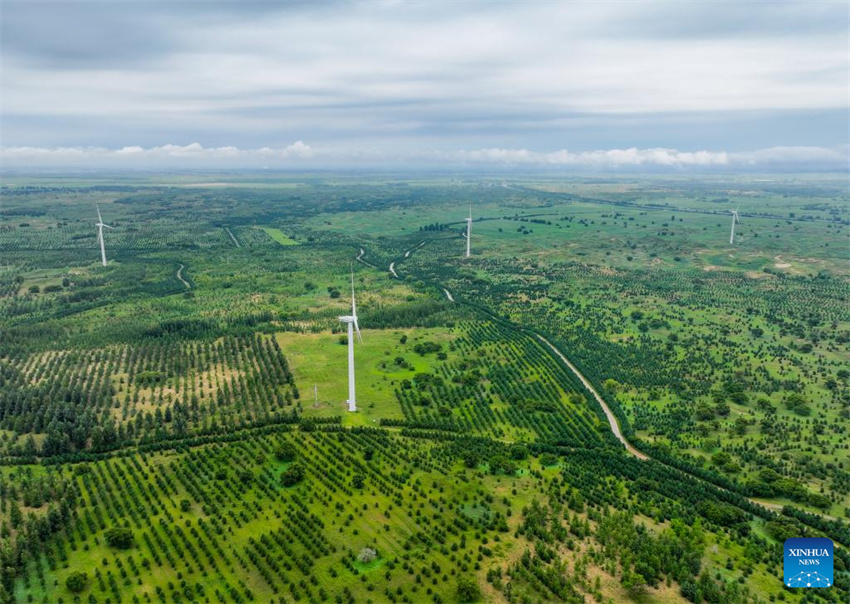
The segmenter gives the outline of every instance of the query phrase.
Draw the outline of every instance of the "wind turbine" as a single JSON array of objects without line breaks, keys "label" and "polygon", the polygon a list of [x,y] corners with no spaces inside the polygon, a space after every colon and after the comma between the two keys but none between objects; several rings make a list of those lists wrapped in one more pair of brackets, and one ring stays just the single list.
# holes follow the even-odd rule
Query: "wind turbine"
[{"label": "wind turbine", "polygon": [[94,226],[98,226],[98,241],[100,245],[101,254],[102,260],[102,265],[107,267],[107,261],[105,251],[105,244],[103,234],[103,228],[113,229],[115,228],[103,223],[99,207],[100,206],[96,204],[98,216],[98,223]]},{"label": "wind turbine", "polygon": [[466,219],[467,226],[466,239],[466,252],[465,257],[468,258],[470,257],[471,235],[472,222],[471,209],[471,203],[469,209],[469,215]]},{"label": "wind turbine", "polygon": [[735,229],[735,225],[741,223],[739,216],[737,207],[736,209],[731,211],[732,215],[732,221],[730,237],[730,245],[734,245]]},{"label": "wind turbine", "polygon": [[340,316],[339,321],[347,324],[348,364],[348,379],[349,389],[348,408],[350,412],[356,411],[355,377],[354,372],[354,331],[356,330],[358,339],[362,344],[362,337],[359,328],[356,310],[356,306],[354,290],[353,268],[351,274],[352,298],[352,314],[349,316]]}]

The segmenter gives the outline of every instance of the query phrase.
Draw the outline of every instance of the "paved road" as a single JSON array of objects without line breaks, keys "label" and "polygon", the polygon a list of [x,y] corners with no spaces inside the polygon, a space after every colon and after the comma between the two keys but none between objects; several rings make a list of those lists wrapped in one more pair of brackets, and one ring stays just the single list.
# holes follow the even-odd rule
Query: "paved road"
[{"label": "paved road", "polygon": [[183,264],[180,264],[180,266],[178,270],[176,275],[179,280],[183,283],[186,288],[187,289],[191,289],[191,287],[190,283],[185,280],[182,276],[182,272],[184,268],[185,268]]},{"label": "paved road", "polygon": [[449,301],[453,302],[455,301],[451,293],[445,288],[443,288],[443,290],[446,296]]},{"label": "paved road", "polygon": [[389,271],[395,278],[399,278],[399,277],[394,268],[395,262],[392,262],[389,266]]},{"label": "paved road", "polygon": [[237,247],[241,247],[240,243],[238,241],[231,231],[230,230],[230,229],[225,227],[226,232],[227,232],[233,241],[236,246]]},{"label": "paved road", "polygon": [[608,420],[612,431],[617,439],[624,445],[628,452],[640,459],[645,460],[649,459],[648,456],[638,450],[628,442],[621,432],[620,427],[615,416],[607,404],[598,392],[592,385],[583,375],[554,345],[541,335],[536,334],[538,338],[550,348],[579,379],[582,383],[593,395],[602,408]]}]

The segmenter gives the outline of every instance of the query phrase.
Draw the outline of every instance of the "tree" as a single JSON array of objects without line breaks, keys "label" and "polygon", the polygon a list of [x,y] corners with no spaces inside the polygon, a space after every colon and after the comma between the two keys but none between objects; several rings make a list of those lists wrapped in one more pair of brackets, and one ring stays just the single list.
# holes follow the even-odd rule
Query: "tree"
[{"label": "tree", "polygon": [[108,545],[117,549],[129,549],[133,544],[133,533],[129,528],[121,527],[112,527],[106,531],[105,536]]},{"label": "tree", "polygon": [[472,469],[476,468],[479,464],[481,460],[479,455],[475,452],[470,451],[465,454],[463,458],[466,467]]},{"label": "tree", "polygon": [[554,466],[558,464],[559,458],[555,455],[551,453],[545,453],[540,456],[540,462],[541,466],[546,467]]},{"label": "tree", "polygon": [[712,464],[719,466],[724,466],[732,461],[731,455],[724,451],[719,451],[712,456]]},{"label": "tree", "polygon": [[85,588],[88,580],[87,573],[80,571],[74,572],[69,575],[66,580],[66,586],[68,590],[74,593],[81,593]]},{"label": "tree", "polygon": [[525,444],[520,443],[516,443],[510,447],[510,455],[512,459],[517,460],[523,460],[527,458],[528,454],[528,450]]},{"label": "tree", "polygon": [[293,444],[289,442],[282,442],[275,450],[275,455],[278,460],[285,462],[295,461],[297,455],[297,451]]},{"label": "tree", "polygon": [[631,571],[627,571],[624,575],[621,582],[623,587],[630,593],[634,595],[642,594],[645,590],[647,586],[647,580],[639,573]]},{"label": "tree", "polygon": [[360,474],[355,474],[352,478],[352,487],[358,489],[362,489],[365,483],[364,477]]},{"label": "tree", "polygon": [[359,562],[366,564],[370,563],[377,558],[377,552],[375,549],[364,547],[359,553],[357,558]]},{"label": "tree", "polygon": [[742,416],[738,416],[735,420],[733,427],[733,432],[737,435],[741,436],[745,434],[747,430],[748,424],[748,420]]},{"label": "tree", "polygon": [[478,585],[474,579],[466,577],[459,577],[457,583],[457,589],[458,601],[464,604],[475,602],[480,599],[481,593]]},{"label": "tree", "polygon": [[293,486],[302,480],[305,474],[302,466],[298,463],[294,463],[286,469],[286,470],[282,475],[281,479],[284,486]]},{"label": "tree", "polygon": [[17,529],[22,525],[23,521],[23,515],[21,511],[16,502],[12,502],[10,510],[10,522],[13,529]]},{"label": "tree", "polygon": [[715,411],[711,406],[706,403],[700,403],[697,407],[695,411],[696,419],[702,421],[707,421],[713,419],[715,416]]}]

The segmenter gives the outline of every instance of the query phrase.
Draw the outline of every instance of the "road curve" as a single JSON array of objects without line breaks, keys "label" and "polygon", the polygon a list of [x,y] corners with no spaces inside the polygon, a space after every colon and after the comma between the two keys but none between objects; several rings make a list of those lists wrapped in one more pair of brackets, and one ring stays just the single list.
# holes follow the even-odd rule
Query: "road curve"
[{"label": "road curve", "polygon": [[538,338],[550,348],[579,379],[588,391],[590,391],[602,408],[609,422],[611,429],[615,436],[625,447],[629,453],[642,460],[650,459],[647,455],[641,452],[628,442],[621,432],[620,427],[615,416],[607,404],[598,392],[576,367],[554,345],[541,335],[535,334]]},{"label": "road curve", "polygon": [[[627,452],[639,459],[644,461],[653,459],[636,448],[622,434],[618,421],[608,405],[599,393],[570,360],[556,347],[542,335],[535,333],[536,337],[552,350],[592,394],[603,410],[612,431],[615,436],[624,446]],[[781,513],[781,505],[753,498],[747,497],[750,502],[776,513]],[[448,289],[441,287],[447,298],[451,302],[455,301]],[[419,245],[405,253],[404,258],[408,258],[410,253],[425,244],[423,240]],[[389,265],[389,271],[397,278],[399,278],[394,269],[395,261]],[[732,492],[718,485],[713,486],[727,492]],[[828,519],[835,520],[833,516],[823,515]],[[694,476],[687,472],[683,471],[687,475]],[[698,480],[704,480],[698,477],[693,476]]]},{"label": "road curve", "polygon": [[377,267],[369,262],[363,259],[363,257],[365,254],[365,250],[362,248],[360,248],[359,253],[356,257],[355,260],[371,268],[377,269]]},{"label": "road curve", "polygon": [[176,277],[183,283],[186,288],[187,289],[191,289],[191,287],[190,283],[185,280],[182,276],[182,272],[184,268],[185,268],[183,264],[180,264],[180,266],[177,272]]},{"label": "road curve", "polygon": [[[409,258],[411,253],[425,245],[426,241],[422,240],[418,245],[411,249],[406,251],[403,256],[399,261]],[[395,272],[395,266],[396,262],[394,260],[389,266],[389,272],[396,278],[400,279],[399,275]]]},{"label": "road curve", "polygon": [[[599,393],[570,361],[550,342],[539,334],[534,334],[558,356],[579,379],[583,384],[593,395],[602,408],[609,422],[611,429],[615,436],[625,447],[629,453],[642,460],[647,460],[651,458],[635,448],[623,435],[615,416]],[[779,504],[750,497],[746,497],[750,502],[776,513],[780,514],[784,506]],[[821,513],[820,515],[829,520],[838,520],[833,516]],[[713,486],[727,492],[732,492],[727,489],[718,485]],[[687,471],[681,470],[686,474],[691,475]],[[697,477],[694,477],[699,480],[704,480]]]}]

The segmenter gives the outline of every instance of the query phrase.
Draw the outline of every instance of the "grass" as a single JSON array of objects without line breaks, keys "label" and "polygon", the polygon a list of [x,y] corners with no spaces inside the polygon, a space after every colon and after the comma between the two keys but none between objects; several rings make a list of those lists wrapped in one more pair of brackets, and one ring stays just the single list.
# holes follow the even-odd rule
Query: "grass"
[{"label": "grass", "polygon": [[[405,418],[394,393],[403,379],[410,379],[418,372],[430,372],[437,366],[435,355],[419,356],[411,348],[419,341],[428,340],[445,343],[451,342],[456,336],[447,329],[410,329],[376,330],[362,328],[363,342],[355,342],[355,359],[358,408],[358,413],[348,413],[346,402],[348,397],[347,346],[339,344],[341,334],[326,332],[315,334],[279,333],[276,337],[288,359],[298,384],[302,384],[301,401],[306,416],[325,417],[342,415],[344,425],[377,425],[382,418],[399,419]],[[414,370],[400,368],[393,362],[397,356],[403,356]],[[313,385],[318,386],[319,404],[315,404]],[[403,336],[409,337],[406,344],[399,342]]]},{"label": "grass", "polygon": [[283,246],[290,246],[299,245],[299,242],[291,238],[279,229],[271,227],[264,227],[259,227],[278,243]]}]

